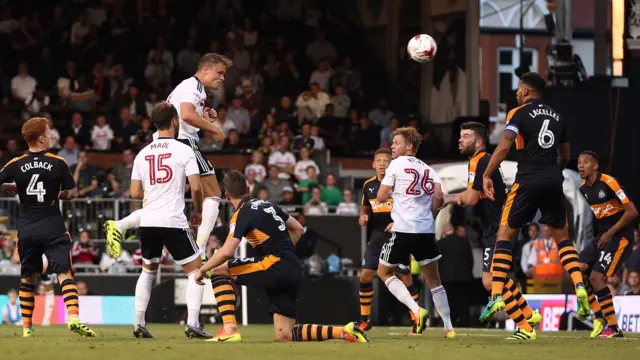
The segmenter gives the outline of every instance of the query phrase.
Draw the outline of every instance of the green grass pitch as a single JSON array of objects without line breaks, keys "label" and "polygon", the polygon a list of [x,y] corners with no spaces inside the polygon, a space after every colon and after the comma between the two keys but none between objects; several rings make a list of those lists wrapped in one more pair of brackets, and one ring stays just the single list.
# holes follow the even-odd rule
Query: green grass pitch
[{"label": "green grass pitch", "polygon": [[[458,329],[458,339],[452,340],[444,339],[441,329],[429,329],[421,336],[407,336],[408,328],[378,327],[368,332],[372,341],[367,344],[346,342],[335,340],[318,343],[274,343],[272,326],[255,326],[241,327],[244,343],[216,343],[186,339],[183,333],[184,327],[177,325],[161,325],[149,324],[148,329],[157,338],[150,340],[134,339],[130,326],[93,326],[100,337],[96,339],[82,338],[72,333],[64,326],[37,327],[35,338],[22,339],[22,327],[0,325],[0,359],[85,360],[128,359],[231,359],[235,360],[304,359],[418,359],[428,357],[450,360],[514,359],[521,358],[529,360],[542,359],[636,359],[640,351],[640,334],[626,334],[626,339],[589,339],[587,332],[569,332],[539,333],[536,341],[521,343],[503,340],[509,333],[499,330]],[[218,326],[208,326],[207,331],[216,332]]]}]

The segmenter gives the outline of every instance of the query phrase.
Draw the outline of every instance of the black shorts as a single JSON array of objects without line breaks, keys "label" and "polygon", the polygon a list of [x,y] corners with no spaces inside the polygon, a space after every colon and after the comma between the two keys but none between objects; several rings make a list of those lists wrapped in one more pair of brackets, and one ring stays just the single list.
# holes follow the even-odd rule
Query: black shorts
[{"label": "black shorts", "polygon": [[[374,230],[368,243],[365,252],[362,266],[364,269],[377,270],[382,248],[391,238],[391,233],[377,230]],[[410,258],[406,258],[404,262],[400,263],[396,269],[396,272],[402,274],[406,274],[410,273]]]},{"label": "black shorts", "polygon": [[236,258],[228,261],[228,266],[230,274],[236,278],[235,282],[240,285],[264,289],[266,293],[269,303],[269,315],[278,314],[292,319],[296,318],[298,298],[298,293],[299,283],[302,277],[302,269],[300,261],[292,254],[291,256],[281,257],[273,255],[269,255],[259,258]]},{"label": "black shorts", "polygon": [[191,147],[194,152],[198,164],[200,175],[202,176],[211,175],[215,174],[215,170],[210,162],[207,157],[200,152],[199,147],[197,141],[190,139],[177,139],[178,141],[183,143]]},{"label": "black shorts", "polygon": [[579,258],[581,263],[587,264],[591,270],[598,272],[610,277],[617,273],[629,257],[632,252],[634,235],[633,229],[629,228],[622,230],[613,236],[609,242],[602,249],[598,248],[599,235],[590,243],[586,245],[580,253]]},{"label": "black shorts", "polygon": [[176,264],[181,265],[187,264],[200,257],[200,251],[194,240],[190,229],[155,227],[139,227],[139,233],[143,262],[148,265],[160,263],[163,257],[163,247],[166,247]]},{"label": "black shorts", "polygon": [[43,268],[43,261],[42,254],[46,255],[48,261],[47,274],[61,274],[72,271],[71,251],[72,245],[71,239],[69,233],[64,233],[50,238],[39,236],[24,236],[19,238],[18,244],[18,248],[21,264],[21,276],[27,277],[34,273],[42,274]]},{"label": "black shorts", "polygon": [[537,210],[541,210],[541,216],[539,223],[548,225],[553,228],[563,228],[566,224],[567,217],[564,205],[564,197],[562,181],[543,181],[537,182],[533,180],[515,182],[508,195],[503,208],[501,220],[501,225],[508,225],[510,228],[517,229],[532,221],[536,214]]},{"label": "black shorts", "polygon": [[483,238],[484,246],[485,246],[483,254],[483,272],[490,273],[491,269],[492,261],[495,249],[496,240],[496,236],[495,235]]},{"label": "black shorts", "polygon": [[388,267],[395,267],[406,262],[410,255],[413,255],[414,259],[422,266],[436,261],[442,257],[440,252],[436,244],[435,234],[431,233],[418,234],[416,233],[410,233],[392,232],[391,238],[383,245],[379,261],[382,264]]}]

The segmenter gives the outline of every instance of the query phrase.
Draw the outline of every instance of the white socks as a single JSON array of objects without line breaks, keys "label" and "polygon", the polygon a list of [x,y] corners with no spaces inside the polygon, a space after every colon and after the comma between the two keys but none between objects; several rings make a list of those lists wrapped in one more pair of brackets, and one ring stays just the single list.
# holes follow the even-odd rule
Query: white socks
[{"label": "white socks", "polygon": [[137,282],[135,292],[135,303],[136,321],[135,325],[146,326],[145,316],[151,293],[152,288],[157,272],[158,271],[150,271],[144,268]]},{"label": "white socks", "polygon": [[216,197],[206,197],[203,201],[202,220],[201,224],[198,229],[197,233],[196,242],[199,248],[205,247],[208,241],[210,235],[216,223],[219,211],[220,198]]},{"label": "white socks", "polygon": [[420,307],[413,298],[409,291],[404,283],[395,276],[392,276],[385,281],[385,284],[391,293],[401,302],[406,306],[417,316],[419,315],[419,311]]},{"label": "white socks", "polygon": [[195,280],[195,276],[196,272],[191,272],[193,273],[188,274],[188,282],[186,290],[186,298],[188,313],[187,325],[197,327],[199,326],[199,317],[202,301],[204,290],[204,286],[197,284]]},{"label": "white socks", "polygon": [[45,293],[45,310],[42,325],[46,326],[50,325],[50,320],[52,313],[54,309],[55,302],[55,298],[54,291],[50,290]]},{"label": "white socks", "polygon": [[142,208],[133,212],[126,217],[116,222],[118,228],[123,235],[127,230],[139,227],[140,222],[142,214]]},{"label": "white socks", "polygon": [[452,330],[453,327],[450,316],[450,309],[447,296],[446,291],[442,285],[438,286],[438,287],[431,289],[432,297],[435,306],[444,324],[445,331]]}]

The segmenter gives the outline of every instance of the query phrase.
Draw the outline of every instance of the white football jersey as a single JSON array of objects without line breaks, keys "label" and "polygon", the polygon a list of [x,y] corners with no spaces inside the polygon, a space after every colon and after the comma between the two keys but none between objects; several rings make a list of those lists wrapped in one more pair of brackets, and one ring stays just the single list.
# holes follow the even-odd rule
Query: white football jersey
[{"label": "white football jersey", "polygon": [[381,184],[393,187],[391,195],[394,204],[391,214],[393,221],[392,231],[407,233],[435,233],[434,219],[432,213],[432,199],[435,192],[435,183],[442,183],[435,170],[419,159],[413,156],[400,156],[392,161],[386,170],[385,176]]},{"label": "white football jersey", "polygon": [[141,180],[144,191],[143,209],[140,223],[140,227],[188,228],[188,223],[184,212],[185,204],[184,197],[186,177],[192,175],[199,175],[198,164],[193,150],[189,146],[171,138],[158,138],[141,150],[135,158],[131,176],[132,180]]},{"label": "white football jersey", "polygon": [[180,125],[178,137],[180,139],[192,139],[197,142],[199,140],[198,133],[199,129],[188,124],[184,121],[180,115],[180,104],[185,102],[193,104],[197,113],[201,116],[203,116],[205,104],[207,97],[205,89],[201,82],[195,77],[193,76],[184,80],[177,86],[174,89],[167,98],[167,101],[175,107],[178,112],[180,119]]}]

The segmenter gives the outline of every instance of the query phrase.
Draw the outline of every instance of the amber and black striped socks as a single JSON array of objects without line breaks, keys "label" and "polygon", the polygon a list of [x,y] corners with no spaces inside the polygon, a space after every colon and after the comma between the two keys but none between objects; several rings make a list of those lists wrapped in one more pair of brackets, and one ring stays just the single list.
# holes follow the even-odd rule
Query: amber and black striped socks
[{"label": "amber and black striped socks", "polygon": [[373,284],[372,282],[366,283],[360,282],[359,294],[360,298],[360,321],[368,321],[370,317],[372,303],[374,295]]},{"label": "amber and black striped socks", "polygon": [[293,341],[323,341],[335,339],[342,339],[342,328],[324,325],[307,324],[303,324],[294,326],[292,333],[292,337]]},{"label": "amber and black striped socks", "polygon": [[588,294],[588,298],[590,305],[591,310],[592,310],[596,317],[597,318],[604,318],[600,304],[598,300],[594,294],[594,292],[590,282],[587,280],[585,280],[585,288]]},{"label": "amber and black striped socks", "polygon": [[[505,285],[505,289],[510,291],[513,296],[514,300],[524,315],[525,319],[529,319],[533,314],[533,309],[529,305],[522,295],[520,290],[517,284],[509,277]],[[505,303],[508,302],[504,298]]]},{"label": "amber and black striped socks", "polygon": [[34,310],[35,304],[35,299],[34,294],[35,290],[35,286],[32,284],[30,279],[22,278],[19,291],[20,309],[23,321],[23,327],[29,328],[33,327],[32,318]]},{"label": "amber and black striped socks", "polygon": [[613,302],[613,298],[610,290],[608,286],[606,286],[602,289],[597,291],[596,292],[597,299],[600,304],[602,313],[607,321],[608,327],[614,331],[619,331],[618,326],[617,319]]},{"label": "amber and black striped socks", "polygon": [[492,300],[494,300],[503,294],[503,290],[508,278],[507,272],[508,273],[512,265],[512,248],[513,246],[511,242],[507,240],[500,240],[497,241],[491,267],[493,276],[492,277],[492,292],[491,290]]},{"label": "amber and black striped socks", "polygon": [[582,273],[580,270],[579,261],[579,256],[577,251],[573,243],[569,240],[564,240],[557,243],[560,259],[563,266],[570,276],[573,282],[575,288],[585,285],[584,284]]},{"label": "amber and black striped socks", "polygon": [[68,315],[77,317],[79,314],[79,303],[78,290],[75,281],[72,279],[65,279],[61,284],[63,299],[66,306]]},{"label": "amber and black striped socks", "polygon": [[527,321],[527,317],[523,313],[518,303],[515,295],[511,290],[514,286],[517,290],[517,287],[510,278],[507,283],[503,288],[503,300],[505,303],[505,311],[514,322],[515,322],[519,329],[529,332],[533,331],[533,329]]},{"label": "amber and black striped socks", "polygon": [[219,276],[211,279],[214,294],[219,312],[225,325],[228,324],[236,325],[237,323],[235,314],[236,300],[236,294],[229,278]]}]

